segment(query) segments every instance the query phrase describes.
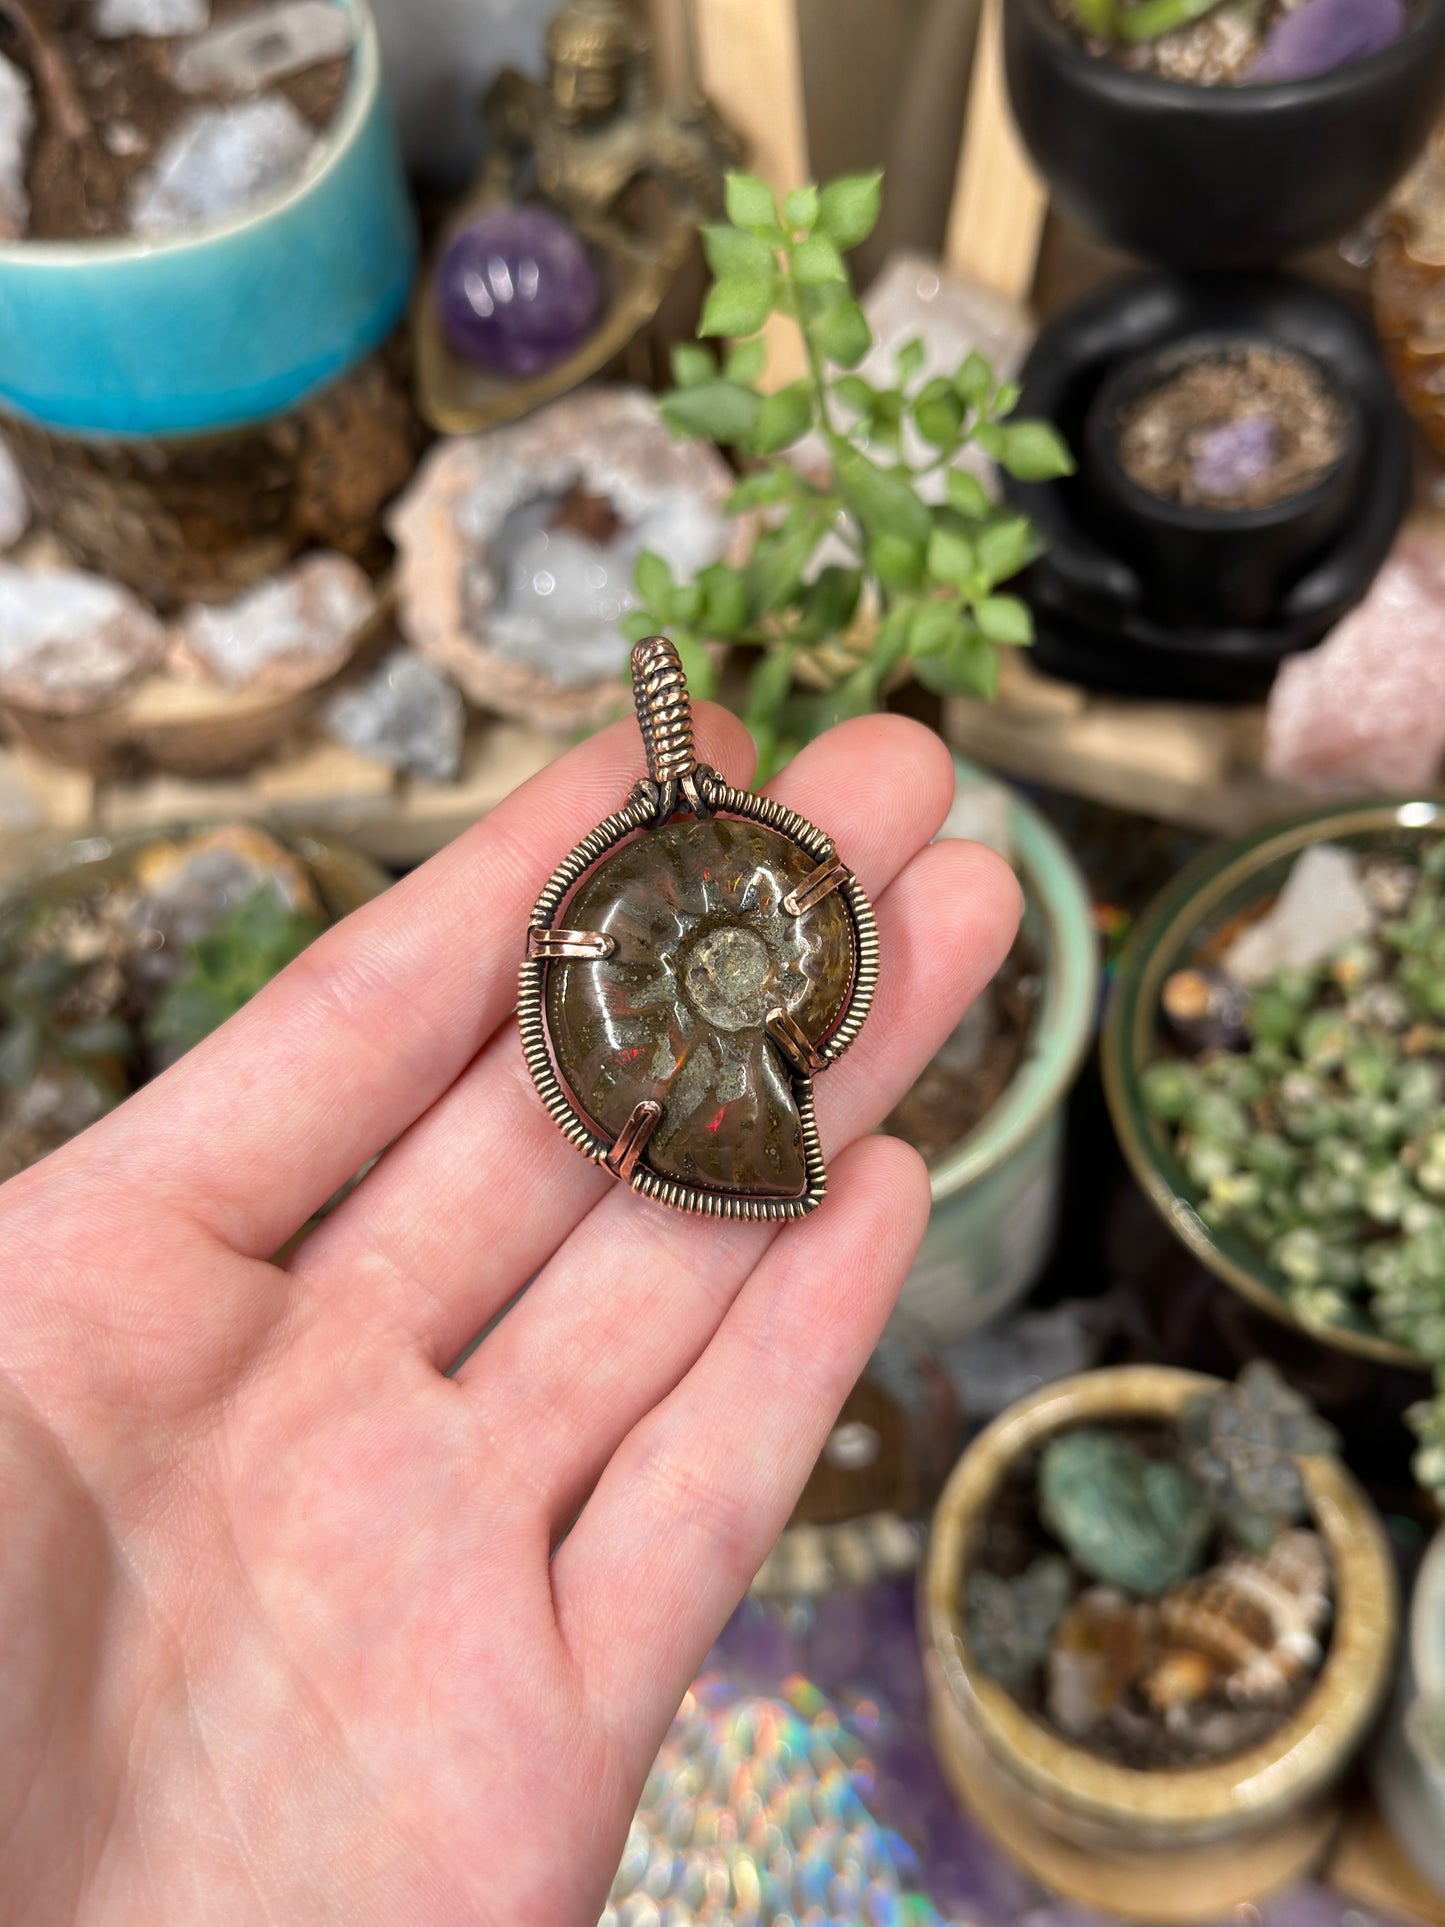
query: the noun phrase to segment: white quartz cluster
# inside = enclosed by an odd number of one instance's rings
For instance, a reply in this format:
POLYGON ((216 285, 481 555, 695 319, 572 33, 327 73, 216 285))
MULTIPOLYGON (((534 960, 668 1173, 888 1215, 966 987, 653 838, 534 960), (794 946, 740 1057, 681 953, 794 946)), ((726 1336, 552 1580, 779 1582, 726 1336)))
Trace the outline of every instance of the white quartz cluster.
POLYGON ((172 62, 172 74, 178 88, 187 93, 248 94, 308 68, 347 56, 355 39, 352 17, 332 0, 276 0, 272 3, 228 18, 180 49, 172 62))
POLYGON ((26 174, 30 141, 34 129, 35 115, 32 91, 28 78, 18 66, 0 54, 0 242, 22 238, 27 231, 30 213, 26 174))
POLYGON ((186 231, 225 223, 284 191, 303 175, 321 146, 312 127, 283 96, 262 96, 232 104, 199 108, 183 121, 158 153, 154 165, 138 179, 130 210, 132 231, 146 238, 164 238, 186 231))

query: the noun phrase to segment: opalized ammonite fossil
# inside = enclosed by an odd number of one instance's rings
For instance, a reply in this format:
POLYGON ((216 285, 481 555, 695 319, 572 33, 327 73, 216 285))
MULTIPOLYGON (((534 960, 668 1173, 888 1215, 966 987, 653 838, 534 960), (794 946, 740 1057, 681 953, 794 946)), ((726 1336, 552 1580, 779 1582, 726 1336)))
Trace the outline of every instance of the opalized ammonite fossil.
POLYGON ((877 974, 876 933, 868 900, 826 836, 790 810, 728 784, 694 758, 688 693, 677 652, 664 638, 651 638, 633 651, 634 694, 649 768, 621 810, 598 826, 555 870, 533 911, 521 975, 520 1019, 527 1060, 539 1092, 567 1137, 633 1189, 664 1204, 728 1218, 797 1218, 818 1206, 826 1179, 813 1113, 812 1079, 847 1048, 864 1022, 877 974))

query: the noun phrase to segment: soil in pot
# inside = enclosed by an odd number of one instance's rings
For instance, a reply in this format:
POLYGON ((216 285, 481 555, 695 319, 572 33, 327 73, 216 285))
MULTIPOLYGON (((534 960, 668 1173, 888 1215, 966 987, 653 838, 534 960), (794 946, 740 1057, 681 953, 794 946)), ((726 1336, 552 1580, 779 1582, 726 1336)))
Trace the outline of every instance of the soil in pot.
POLYGON ((1034 945, 1021 935, 994 980, 884 1124, 885 1131, 908 1142, 931 1164, 943 1157, 980 1125, 1014 1079, 1029 1049, 1042 990, 1041 963, 1034 945))
POLYGON ((1156 498, 1190 507, 1230 511, 1270 508, 1308 491, 1328 474, 1344 453, 1349 417, 1343 402, 1307 357, 1259 343, 1191 355, 1126 405, 1114 428, 1117 460, 1133 482, 1156 498))
POLYGON ((309 867, 265 832, 246 825, 226 825, 140 846, 128 860, 57 875, 0 908, 0 1181, 15 1174, 82 1130, 224 1021, 325 928, 333 912, 309 867))
POLYGON ((1222 1386, 1194 1401, 1178 1425, 1140 1421, 1072 1428, 1016 1462, 979 1518, 967 1550, 964 1620, 969 1665, 1007 1689, 1026 1713, 1059 1736, 1117 1765, 1143 1771, 1190 1768, 1227 1759, 1268 1740, 1310 1693, 1328 1650, 1333 1581, 1327 1545, 1312 1523, 1295 1453, 1334 1446, 1333 1435, 1266 1365, 1253 1365, 1236 1387, 1222 1386))
POLYGON ((1054 12, 1090 52, 1132 70, 1176 82, 1210 86, 1295 81, 1334 71, 1382 50, 1401 37, 1410 21, 1408 0, 1263 0, 1221 0, 1202 14, 1186 0, 1136 0, 1130 5, 1113 0, 1052 0, 1054 12))
MULTIPOLYGON (((72 241, 166 232, 230 219, 257 201, 273 197, 307 165, 319 137, 335 118, 348 82, 350 20, 336 7, 331 22, 302 0, 209 0, 209 25, 187 34, 98 33, 97 20, 182 17, 181 10, 120 0, 5 0, 0 6, 0 53, 30 84, 33 127, 24 171, 30 217, 19 233, 35 240, 72 241), (245 43, 224 37, 246 26, 245 43)), ((188 16, 202 22, 208 10, 202 3, 188 16)))

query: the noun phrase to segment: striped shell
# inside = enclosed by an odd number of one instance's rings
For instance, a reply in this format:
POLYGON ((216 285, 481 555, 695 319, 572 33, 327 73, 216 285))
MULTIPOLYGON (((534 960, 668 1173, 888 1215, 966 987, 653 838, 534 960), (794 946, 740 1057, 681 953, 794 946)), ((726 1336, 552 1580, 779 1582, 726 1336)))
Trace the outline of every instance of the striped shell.
POLYGON ((1211 1676, 1224 1696, 1239 1706, 1279 1704, 1301 1678, 1317 1669, 1323 1657, 1321 1638, 1330 1614, 1329 1559, 1320 1535, 1303 1529, 1283 1533, 1263 1558, 1235 1552, 1213 1569, 1172 1589, 1157 1602, 1158 1621, 1168 1649, 1144 1685, 1147 1695, 1159 1706, 1179 1705, 1183 1682, 1196 1674, 1202 1684, 1211 1676), (1190 1656, 1202 1656, 1208 1669, 1192 1664, 1190 1656))

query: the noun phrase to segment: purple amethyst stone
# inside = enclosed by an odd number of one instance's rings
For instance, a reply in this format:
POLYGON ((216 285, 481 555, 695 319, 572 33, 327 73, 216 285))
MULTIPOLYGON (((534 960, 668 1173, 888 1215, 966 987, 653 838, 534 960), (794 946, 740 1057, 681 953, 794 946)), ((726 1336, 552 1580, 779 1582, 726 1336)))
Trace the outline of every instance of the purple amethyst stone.
POLYGON ((1250 84, 1297 81, 1321 75, 1373 55, 1398 40, 1406 28, 1405 0, 1304 0, 1302 4, 1282 14, 1268 32, 1260 53, 1244 77, 1250 84))
POLYGON ((441 329, 450 348, 461 358, 507 376, 524 377, 546 372, 576 350, 589 335, 596 319, 600 292, 597 275, 578 235, 564 218, 541 207, 515 206, 491 212, 461 231, 446 249, 437 271, 436 288, 441 329))
POLYGON ((1268 475, 1278 456, 1278 432, 1271 416, 1255 414, 1213 425, 1198 436, 1192 454, 1191 468, 1194 487, 1203 496, 1220 499, 1242 495, 1268 475))

